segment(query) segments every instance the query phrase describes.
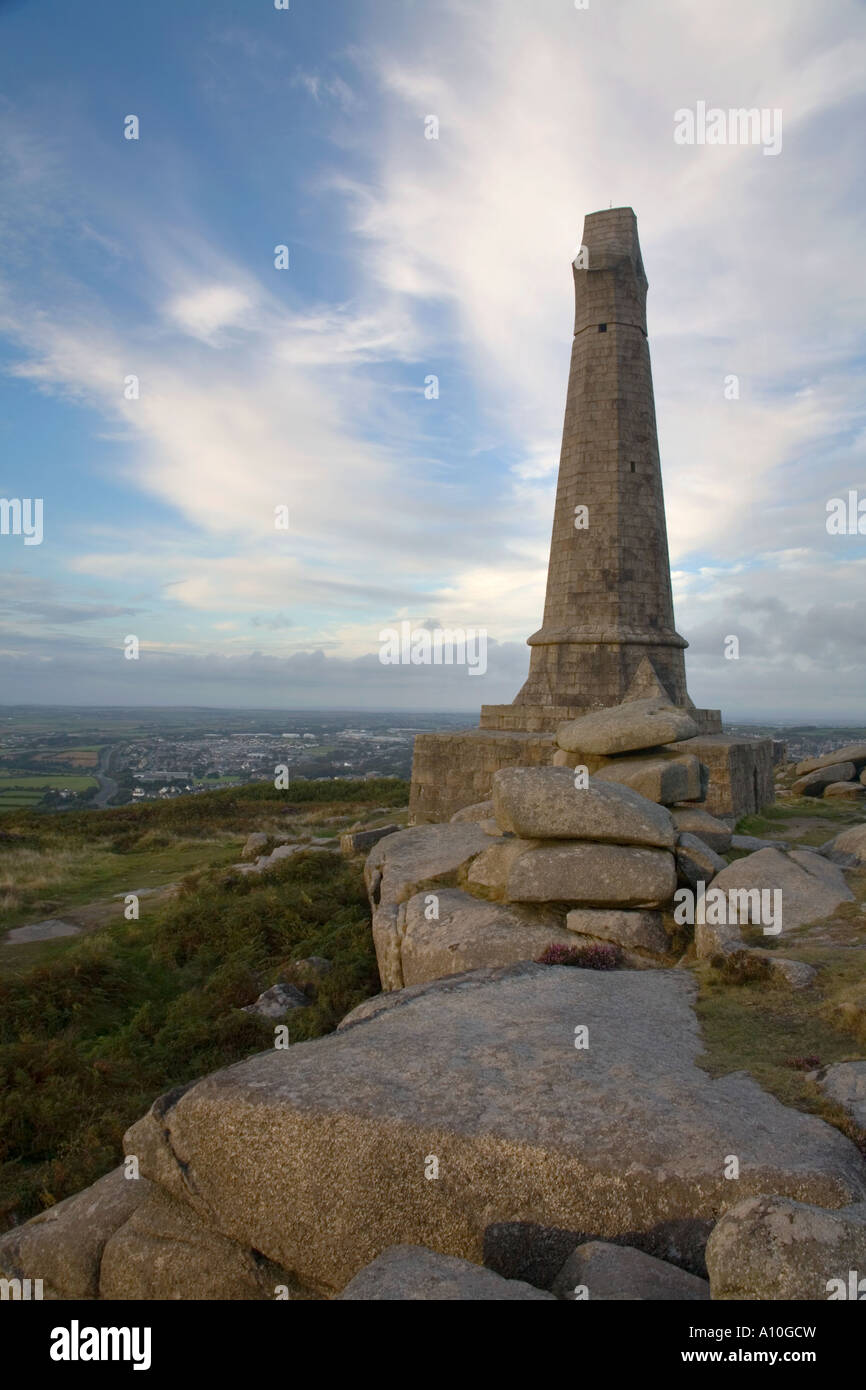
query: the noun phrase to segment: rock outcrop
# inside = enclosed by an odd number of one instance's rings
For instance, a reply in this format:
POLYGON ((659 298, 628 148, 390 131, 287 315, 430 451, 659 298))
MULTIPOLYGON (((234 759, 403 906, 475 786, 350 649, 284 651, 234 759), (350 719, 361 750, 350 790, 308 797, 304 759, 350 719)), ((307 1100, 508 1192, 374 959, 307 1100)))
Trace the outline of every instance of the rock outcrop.
POLYGON ((706 1256, 713 1299, 772 1300, 818 1300, 860 1298, 866 1287, 857 1293, 857 1282, 866 1270, 866 1201, 833 1211, 778 1195, 749 1197, 726 1212, 714 1229, 707 1246, 706 1256), (850 1272, 855 1271, 855 1292, 850 1292, 850 1272))
POLYGON ((710 1287, 707 1281, 634 1248, 600 1241, 592 1241, 577 1246, 567 1259, 553 1284, 553 1293, 561 1299, 599 1301, 704 1301, 710 1299, 710 1287))
POLYGON ((374 1000, 334 1035, 258 1056, 214 1075, 169 1098, 129 1131, 125 1147, 139 1157, 142 1172, 217 1232, 324 1292, 341 1290, 360 1269, 393 1244, 422 1244, 462 1259, 481 1261, 486 1227, 497 1221, 532 1221, 581 1233, 582 1239, 619 1239, 701 1274, 705 1236, 734 1195, 723 1173, 728 1153, 740 1156, 737 1199, 768 1191, 831 1208, 866 1199, 866 1169, 853 1144, 819 1119, 786 1108, 741 1073, 713 1080, 696 1065, 702 1045, 692 1006, 696 986, 682 971, 608 972, 524 965, 500 971, 481 970, 374 1000), (575 1046, 576 1030, 586 1028, 587 1048, 575 1046), (427 1178, 432 1157, 439 1176, 427 1178))
POLYGON ((42 1279, 45 1299, 96 1299, 99 1294, 100 1272, 105 1245, 156 1189, 146 1178, 126 1178, 124 1168, 120 1166, 86 1189, 56 1204, 31 1220, 0 1237, 0 1274, 10 1278, 42 1279))

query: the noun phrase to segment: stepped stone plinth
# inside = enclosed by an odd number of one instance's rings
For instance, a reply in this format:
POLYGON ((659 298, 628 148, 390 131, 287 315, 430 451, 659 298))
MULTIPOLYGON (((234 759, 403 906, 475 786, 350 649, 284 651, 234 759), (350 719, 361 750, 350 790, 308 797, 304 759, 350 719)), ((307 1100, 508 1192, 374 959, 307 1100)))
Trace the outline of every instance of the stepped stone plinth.
MULTIPOLYGON (((656 696, 689 711, 702 736, 721 736, 721 712, 695 709, 687 692, 684 653, 688 643, 676 632, 646 318, 647 279, 640 250, 635 213, 628 207, 591 213, 585 220, 581 252, 574 261, 575 323, 542 627, 527 639, 531 650, 529 677, 511 705, 483 705, 479 729, 461 734, 427 734, 416 737, 410 808, 412 822, 444 820, 463 806, 486 798, 498 767, 540 765, 554 760, 556 728, 591 711, 656 696)), ((726 772, 725 755, 715 744, 711 780, 713 812, 737 817, 774 799, 769 763, 758 740, 728 740, 736 773, 726 772)))

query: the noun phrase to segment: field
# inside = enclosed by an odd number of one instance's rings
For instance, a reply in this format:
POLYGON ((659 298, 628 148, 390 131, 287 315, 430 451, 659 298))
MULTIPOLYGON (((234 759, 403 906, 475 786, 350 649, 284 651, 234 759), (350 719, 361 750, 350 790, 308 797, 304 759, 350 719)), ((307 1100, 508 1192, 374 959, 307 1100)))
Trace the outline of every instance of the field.
POLYGON ((33 761, 40 762, 48 762, 56 765, 63 764, 72 767, 95 767, 99 759, 99 748, 83 748, 77 747, 60 751, 51 751, 33 754, 33 761))
POLYGON ((37 806, 47 790, 64 791, 79 793, 99 785, 95 778, 82 773, 13 773, 0 773, 0 813, 23 807, 37 806))

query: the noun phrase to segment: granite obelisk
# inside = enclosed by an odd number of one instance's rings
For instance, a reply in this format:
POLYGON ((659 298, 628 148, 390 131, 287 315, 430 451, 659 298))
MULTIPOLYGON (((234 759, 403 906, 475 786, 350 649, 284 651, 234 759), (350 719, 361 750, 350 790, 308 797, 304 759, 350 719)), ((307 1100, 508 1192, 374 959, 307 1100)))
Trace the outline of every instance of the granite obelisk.
POLYGON ((462 808, 486 800, 499 767, 548 765, 557 754, 554 736, 557 727, 590 711, 653 696, 687 709, 700 731, 687 745, 708 770, 707 810, 736 818, 773 800, 770 745, 761 741, 722 735, 719 710, 696 710, 687 693, 683 639, 675 629, 664 505, 646 319, 647 283, 633 209, 619 208, 587 215, 581 249, 574 262, 575 320, 543 622, 530 639, 530 675, 511 705, 483 705, 479 729, 454 734, 421 734, 416 736, 410 802, 410 822, 443 821, 462 808))
POLYGON ((638 695, 666 693, 675 705, 688 705, 683 651, 688 643, 675 632, 667 538, 646 319, 647 280, 640 251, 635 213, 626 207, 589 214, 585 219, 581 249, 574 260, 575 323, 542 628, 528 639, 531 650, 529 678, 511 706, 484 708, 481 727, 513 727, 513 714, 522 709, 532 722, 526 727, 550 728, 589 709, 607 707, 638 695))

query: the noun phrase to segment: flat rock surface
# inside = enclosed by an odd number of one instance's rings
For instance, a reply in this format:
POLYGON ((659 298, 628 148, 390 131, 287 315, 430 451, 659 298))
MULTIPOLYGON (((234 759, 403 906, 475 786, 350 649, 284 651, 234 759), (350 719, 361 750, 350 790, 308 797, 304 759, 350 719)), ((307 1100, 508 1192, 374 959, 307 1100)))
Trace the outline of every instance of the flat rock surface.
POLYGON ((628 786, 592 779, 586 787, 576 786, 573 770, 563 767, 546 766, 535 768, 508 768, 499 770, 493 778, 493 797, 496 821, 502 831, 513 833, 525 839, 572 839, 672 849, 675 837, 672 819, 666 810, 628 786))
POLYGON ((530 849, 518 858, 509 871, 505 896, 510 902, 563 902, 582 905, 663 908, 671 901, 676 885, 675 857, 667 850, 619 845, 570 842, 557 847, 530 849))
POLYGON ((460 975, 367 1003, 367 1017, 321 1039, 263 1053, 165 1097, 126 1134, 126 1150, 138 1154, 142 1172, 194 1206, 218 1232, 266 1256, 313 1286, 339 1291, 365 1265, 394 1244, 420 1244, 479 1263, 485 1229, 494 1222, 528 1221, 579 1232, 584 1239, 641 1236, 628 1242, 698 1270, 708 1227, 733 1199, 769 1190, 829 1206, 866 1198, 866 1165, 851 1142, 818 1118, 786 1108, 742 1073, 712 1080, 695 1062, 703 1047, 692 1005, 697 986, 684 972, 605 972, 527 965, 460 975), (727 1154, 741 1160, 736 1195, 723 1173, 727 1154), (438 1179, 424 1177, 430 1155, 438 1158, 438 1179), (589 1046, 576 1047, 576 1029, 586 1027, 589 1046))
POLYGON ((81 934, 81 927, 60 919, 47 919, 40 922, 11 929, 6 936, 6 944, 12 945, 75 936, 81 934))
POLYGON ((561 726, 557 732, 557 745, 564 750, 610 755, 655 747, 696 736, 699 732, 697 724, 685 711, 656 698, 629 702, 591 713, 561 726))
POLYGON ((416 1245, 397 1245, 386 1250, 356 1275, 336 1300, 389 1301, 431 1300, 436 1301, 464 1300, 479 1301, 553 1301, 554 1296, 521 1281, 505 1279, 487 1268, 416 1245))

